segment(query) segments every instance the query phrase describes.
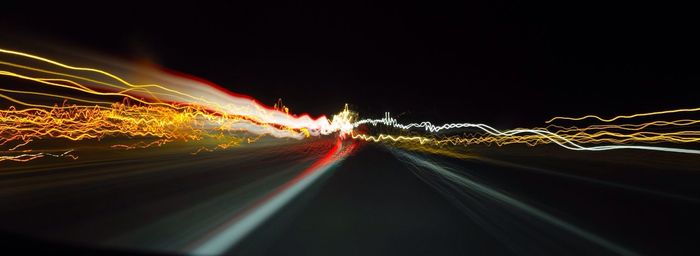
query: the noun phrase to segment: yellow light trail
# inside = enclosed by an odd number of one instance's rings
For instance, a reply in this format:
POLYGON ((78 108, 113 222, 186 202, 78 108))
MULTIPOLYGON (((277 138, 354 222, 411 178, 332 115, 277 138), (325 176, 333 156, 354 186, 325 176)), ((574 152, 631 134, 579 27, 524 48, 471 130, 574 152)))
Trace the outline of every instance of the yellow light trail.
MULTIPOLYGON (((593 125, 581 128, 551 125, 545 128, 519 128, 508 130, 499 130, 485 124, 469 123, 452 123, 441 125, 434 125, 429 122, 402 124, 386 113, 383 119, 361 119, 353 124, 355 128, 365 125, 384 125, 404 131, 415 129, 422 129, 427 135, 393 135, 381 134, 377 136, 362 134, 353 134, 352 138, 372 142, 395 142, 425 144, 438 146, 445 145, 461 145, 465 146, 483 144, 487 145, 494 144, 498 146, 513 144, 523 144, 531 146, 542 144, 555 144, 567 149, 581 151, 601 151, 619 149, 634 149, 696 154, 700 154, 700 150, 681 148, 643 145, 665 143, 683 144, 700 142, 700 130, 692 130, 700 120, 688 119, 675 120, 671 121, 659 120, 639 124, 601 125, 593 125), (446 136, 441 134, 455 130, 466 130, 474 131, 463 135, 446 136), (594 144, 594 146, 585 146, 588 144, 594 144)), ((685 111, 677 111, 673 113, 679 113, 685 111)))
POLYGON ((24 162, 48 156, 76 158, 74 149, 67 149, 61 153, 49 153, 50 149, 35 149, 32 145, 42 141, 60 139, 72 141, 99 140, 110 137, 129 139, 138 138, 156 138, 152 143, 129 143, 112 145, 113 148, 130 150, 158 146, 175 141, 198 141, 204 138, 213 138, 222 141, 212 148, 202 147, 196 152, 224 149, 238 145, 243 141, 254 142, 257 138, 235 137, 234 133, 247 132, 258 138, 263 135, 299 139, 321 134, 328 134, 347 128, 349 113, 347 109, 331 122, 324 117, 314 120, 305 115, 300 117, 289 114, 289 108, 280 104, 272 109, 244 96, 240 97, 191 79, 150 71, 153 76, 174 83, 168 86, 156 84, 134 84, 113 73, 99 69, 75 66, 24 52, 0 49, 0 76, 28 82, 37 85, 30 88, 0 88, 0 102, 13 104, 0 112, 0 161, 24 162), (183 92, 182 88, 194 93, 183 92))
POLYGON ((700 111, 700 108, 686 108, 682 109, 678 109, 661 111, 653 112, 643 113, 628 115, 621 115, 613 117, 608 119, 602 118, 596 115, 588 115, 580 117, 575 118, 569 117, 555 117, 545 122, 546 123, 551 123, 557 120, 562 120, 579 121, 591 118, 596 119, 603 122, 611 122, 615 121, 619 119, 629 119, 633 118, 651 116, 667 114, 680 113, 695 112, 700 111))
POLYGON ((697 112, 700 108, 679 109, 619 116, 607 119, 592 115, 575 118, 567 117, 555 117, 547 121, 548 127, 522 128, 499 130, 486 124, 470 123, 452 123, 437 125, 427 122, 401 124, 387 113, 384 118, 357 120, 357 114, 345 109, 328 120, 324 117, 313 120, 307 114, 299 117, 289 114, 289 108, 278 101, 273 108, 264 106, 249 98, 223 93, 219 88, 186 78, 151 72, 153 76, 172 83, 167 86, 154 83, 135 84, 113 73, 98 69, 70 65, 36 55, 10 50, 0 49, 0 58, 0 66, 9 69, 0 71, 0 75, 36 84, 31 90, 24 89, 0 88, 0 98, 14 105, 0 112, 0 150, 4 150, 0 161, 26 161, 47 156, 63 157, 75 155, 67 150, 62 154, 32 152, 32 145, 45 139, 64 139, 74 141, 112 137, 139 138, 154 138, 153 142, 115 144, 112 148, 131 149, 159 146, 174 141, 194 141, 215 137, 225 141, 212 148, 201 147, 197 152, 228 148, 246 140, 250 142, 258 139, 244 138, 230 138, 231 134, 240 131, 250 132, 256 136, 265 135, 298 139, 337 132, 342 138, 349 134, 354 139, 372 142, 397 142, 421 145, 496 145, 523 144, 527 145, 554 144, 570 150, 602 151, 616 149, 637 149, 699 154, 700 150, 646 145, 664 143, 683 144, 700 142, 699 120, 689 118, 673 120, 656 120, 640 123, 611 123, 635 118, 697 112), (398 129, 399 134, 366 135, 358 132, 357 127, 383 125, 398 129), (594 119, 608 124, 564 127, 552 123, 559 120, 580 121, 594 119), (421 135, 400 133, 421 128, 425 134, 421 135), (453 131, 470 131, 461 135, 447 135, 453 131), (218 136, 216 132, 228 134, 226 138, 218 136))
POLYGON ((168 104, 176 102, 199 105, 220 114, 225 114, 237 116, 244 116, 258 123, 286 127, 294 129, 306 129, 311 135, 330 134, 337 132, 340 128, 333 125, 323 116, 313 119, 307 115, 296 116, 289 114, 288 108, 275 109, 261 105, 249 97, 242 95, 235 95, 215 85, 182 75, 171 74, 151 69, 141 69, 133 72, 147 73, 154 79, 166 82, 167 86, 153 83, 141 84, 132 83, 114 73, 94 68, 81 67, 62 63, 58 61, 23 52, 4 49, 0 49, 0 65, 14 68, 20 71, 0 70, 0 75, 33 81, 52 86, 75 90, 85 93, 107 96, 127 97, 134 101, 146 104, 168 104), (24 62, 29 61, 33 64, 20 64, 10 60, 3 60, 2 57, 17 58, 24 62), (34 76, 30 74, 24 74, 25 70, 42 74, 42 76, 34 76), (33 67, 33 65, 48 65, 49 67, 33 67), (54 75, 59 77, 44 77, 47 75, 54 75), (55 68, 60 70, 51 70, 55 68))

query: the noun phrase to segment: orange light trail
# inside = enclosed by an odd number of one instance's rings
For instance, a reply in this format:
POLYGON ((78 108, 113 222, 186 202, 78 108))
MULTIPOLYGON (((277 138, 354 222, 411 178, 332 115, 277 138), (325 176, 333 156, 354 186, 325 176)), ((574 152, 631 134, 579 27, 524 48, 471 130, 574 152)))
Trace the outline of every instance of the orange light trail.
POLYGON ((129 76, 139 75, 157 83, 136 84, 123 77, 101 69, 76 66, 31 54, 12 50, 0 49, 0 75, 14 82, 0 86, 0 101, 8 104, 0 113, 0 161, 11 161, 24 162, 48 156, 75 158, 73 148, 57 154, 31 147, 39 141, 62 139, 72 141, 91 140, 101 140, 108 137, 129 138, 155 138, 155 142, 116 144, 112 148, 132 149, 157 146, 174 141, 197 141, 206 138, 218 138, 224 141, 213 148, 201 147, 197 152, 229 148, 246 139, 234 134, 247 133, 249 143, 256 140, 251 138, 267 134, 274 137, 299 139, 347 130, 348 122, 335 117, 333 123, 324 116, 314 119, 306 115, 297 116, 289 113, 289 109, 280 102, 273 108, 259 103, 251 97, 230 92, 210 82, 170 71, 144 69, 121 71, 129 76), (12 86, 17 82, 32 85, 28 86, 12 86))
POLYGON ((206 80, 164 69, 144 68, 137 69, 126 64, 117 65, 114 72, 68 64, 24 52, 0 49, 0 75, 13 82, 0 87, 0 102, 7 103, 0 112, 0 160, 23 162, 48 156, 76 158, 75 149, 65 148, 60 151, 35 148, 35 144, 49 139, 74 141, 89 140, 102 140, 110 137, 131 139, 140 138, 152 140, 148 142, 114 144, 111 148, 127 150, 157 146, 176 141, 190 142, 210 138, 219 141, 213 146, 202 146, 192 154, 238 146, 242 141, 253 142, 263 135, 297 139, 336 133, 342 138, 349 134, 351 138, 372 142, 399 142, 423 145, 497 145, 522 144, 533 146, 544 144, 555 144, 570 150, 602 151, 616 149, 637 149, 700 154, 700 150, 661 146, 652 146, 648 144, 684 144, 700 142, 700 120, 684 117, 675 119, 661 118, 673 114, 677 115, 698 112, 700 108, 681 109, 617 116, 607 119, 592 115, 575 118, 557 117, 548 120, 545 127, 499 130, 485 124, 465 123, 454 123, 435 125, 429 122, 402 124, 388 115, 381 119, 358 119, 357 114, 350 111, 346 105, 344 110, 328 119, 324 116, 314 119, 307 115, 294 115, 279 101, 272 107, 261 104, 249 96, 236 94, 206 80), (375 126, 381 124, 397 129, 395 134, 369 135, 355 130, 361 126, 375 126), (571 125, 554 124, 561 121, 579 122, 595 120, 605 124, 571 125), (655 118, 655 120, 633 123, 618 123, 640 118, 655 118), (423 128, 423 135, 407 131, 423 128), (32 84, 28 86, 12 86, 13 83, 32 84), (466 131, 462 134, 454 136, 454 131, 466 131), (139 78, 147 83, 132 83, 139 78))

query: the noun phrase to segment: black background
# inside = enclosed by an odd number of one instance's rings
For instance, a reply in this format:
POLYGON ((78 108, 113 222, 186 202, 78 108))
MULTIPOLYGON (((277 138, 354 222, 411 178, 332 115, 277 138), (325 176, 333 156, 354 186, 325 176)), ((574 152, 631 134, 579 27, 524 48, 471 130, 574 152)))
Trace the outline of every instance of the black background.
POLYGON ((697 20, 690 6, 629 3, 581 3, 470 1, 461 4, 426 1, 422 3, 363 3, 355 1, 303 5, 293 1, 284 3, 236 4, 189 3, 103 2, 64 4, 23 3, 17 2, 3 3, 0 30, 4 34, 32 35, 133 60, 149 60, 165 67, 207 79, 236 92, 250 95, 271 106, 280 97, 295 113, 328 114, 336 112, 347 102, 364 117, 378 117, 388 110, 408 120, 418 120, 487 122, 503 128, 538 124, 555 115, 577 116, 587 114, 614 115, 686 107, 697 107, 695 90, 698 80, 697 20))
MULTIPOLYGON (((302 5, 296 2, 247 4, 180 3, 115 2, 51 3, 7 1, 0 4, 0 33, 7 36, 34 37, 41 43, 56 43, 97 51, 135 61, 147 60, 168 68, 207 79, 238 93, 248 94, 271 106, 280 97, 293 111, 318 115, 335 113, 347 102, 364 117, 379 117, 387 110, 399 115, 406 120, 432 120, 438 122, 485 122, 500 128, 540 125, 552 116, 613 115, 698 106, 696 88, 700 80, 697 8, 668 3, 555 2, 476 0, 457 4, 437 1, 382 3, 352 1, 302 5)), ((601 196, 591 198, 616 205, 619 219, 626 220, 627 226, 612 222, 609 228, 628 231, 633 224, 643 230, 635 235, 649 238, 643 247, 654 247, 659 229, 676 235, 677 226, 667 227, 664 222, 683 224, 697 215, 682 206, 638 208, 648 211, 628 213, 624 203, 620 206, 603 192, 601 196), (638 225, 645 216, 651 216, 649 223, 638 225)), ((591 208, 604 220, 612 215, 609 208, 591 208)), ((664 183, 653 176, 641 176, 641 183, 664 183)), ((692 246, 694 235, 680 238, 681 245, 692 246)), ((542 182, 536 188, 558 188, 556 182, 542 182)), ((667 236, 663 242, 674 247, 677 237, 667 236)), ((550 193, 570 201, 566 193, 550 193)), ((584 192, 573 189, 571 194, 590 195, 584 192)), ((587 201, 575 201, 571 204, 588 205, 587 201)), ((511 181, 532 184, 517 178, 511 181)), ((1 42, 1 47, 14 47, 1 42)))

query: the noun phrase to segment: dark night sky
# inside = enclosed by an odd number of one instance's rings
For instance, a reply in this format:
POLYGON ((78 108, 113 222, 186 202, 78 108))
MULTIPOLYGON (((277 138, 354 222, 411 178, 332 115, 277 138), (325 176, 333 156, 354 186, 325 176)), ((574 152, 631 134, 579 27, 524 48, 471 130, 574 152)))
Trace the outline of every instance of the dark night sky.
POLYGON ((380 115, 385 111, 406 112, 405 118, 444 121, 481 121, 503 126, 537 125, 554 115, 566 115, 631 113, 681 107, 697 107, 696 94, 692 92, 700 80, 698 57, 697 21, 689 6, 660 6, 656 5, 591 3, 587 5, 515 2, 477 1, 461 4, 385 4, 381 6, 353 1, 343 4, 302 6, 294 2, 283 4, 240 5, 176 4, 160 7, 120 2, 91 5, 91 12, 76 6, 55 5, 36 10, 37 4, 4 3, 0 23, 0 33, 35 35, 130 59, 149 59, 165 67, 208 79, 233 91, 250 95, 270 105, 280 96, 295 112, 308 112, 314 115, 336 112, 347 101, 364 115, 380 115))

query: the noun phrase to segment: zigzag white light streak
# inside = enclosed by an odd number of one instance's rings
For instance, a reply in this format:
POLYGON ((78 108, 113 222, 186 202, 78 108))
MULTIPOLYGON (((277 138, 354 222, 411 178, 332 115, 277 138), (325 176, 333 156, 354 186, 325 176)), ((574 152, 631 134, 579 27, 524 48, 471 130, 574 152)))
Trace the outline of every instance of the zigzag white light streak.
POLYGON ((361 125, 368 124, 375 126, 379 124, 385 125, 404 130, 408 130, 414 128, 424 128, 427 132, 436 133, 445 130, 464 128, 474 128, 479 129, 493 136, 513 136, 521 134, 536 134, 566 149, 580 151, 601 151, 623 149, 629 149, 646 150, 679 153, 696 154, 700 154, 700 150, 666 147, 627 145, 609 145, 588 147, 577 144, 555 133, 541 129, 516 129, 501 131, 485 124, 471 123, 449 123, 438 126, 426 121, 418 123, 401 124, 396 119, 391 117, 389 112, 386 112, 384 118, 378 119, 362 119, 352 124, 356 128, 361 125))

